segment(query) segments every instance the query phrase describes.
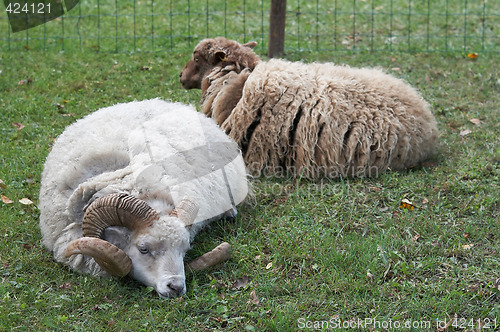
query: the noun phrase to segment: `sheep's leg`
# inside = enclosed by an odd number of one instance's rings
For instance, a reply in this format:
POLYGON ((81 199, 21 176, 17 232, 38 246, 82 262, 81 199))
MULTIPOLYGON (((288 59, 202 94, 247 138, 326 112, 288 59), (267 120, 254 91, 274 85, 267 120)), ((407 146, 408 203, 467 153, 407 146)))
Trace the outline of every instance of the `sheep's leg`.
POLYGON ((205 270, 211 267, 223 262, 231 257, 231 247, 228 242, 224 242, 212 250, 197 258, 186 264, 187 270, 191 270, 196 272, 205 270))

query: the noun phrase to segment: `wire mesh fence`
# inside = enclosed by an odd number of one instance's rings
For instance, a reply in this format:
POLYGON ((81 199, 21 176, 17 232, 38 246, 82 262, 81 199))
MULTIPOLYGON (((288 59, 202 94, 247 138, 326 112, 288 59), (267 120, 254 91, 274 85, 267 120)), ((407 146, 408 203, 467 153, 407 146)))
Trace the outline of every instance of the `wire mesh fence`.
MULTIPOLYGON (((166 0, 80 0, 76 6, 59 18, 33 28, 13 33, 6 13, 0 15, 0 49, 9 51, 27 49, 76 51, 91 50, 102 52, 145 52, 158 51, 179 52, 190 51, 199 40, 206 37, 223 36, 243 42, 254 40, 258 42, 257 52, 266 53, 269 30, 269 12, 270 0, 186 0, 182 1, 166 0)), ((285 52, 363 50, 377 51, 381 50, 411 52, 417 51, 432 52, 500 52, 500 1, 480 0, 288 0, 285 35, 285 52)))

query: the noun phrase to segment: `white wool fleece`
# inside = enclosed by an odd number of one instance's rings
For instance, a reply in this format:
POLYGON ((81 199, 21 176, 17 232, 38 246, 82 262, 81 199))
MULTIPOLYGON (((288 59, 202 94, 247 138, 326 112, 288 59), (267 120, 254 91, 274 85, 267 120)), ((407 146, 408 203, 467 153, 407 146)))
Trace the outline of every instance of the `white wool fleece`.
POLYGON ((57 260, 88 273, 98 274, 102 272, 94 262, 71 262, 82 259, 81 255, 76 255, 69 259, 64 258, 64 250, 69 242, 81 236, 81 222, 85 207, 98 197, 113 193, 126 193, 145 201, 162 216, 167 214, 186 196, 192 198, 200 207, 194 224, 189 229, 190 240, 206 223, 227 213, 234 213, 235 207, 244 200, 248 192, 247 173, 238 146, 215 123, 190 106, 155 99, 115 105, 96 111, 68 127, 57 139, 47 159, 42 176, 40 195, 40 224, 44 245, 53 252, 57 260))

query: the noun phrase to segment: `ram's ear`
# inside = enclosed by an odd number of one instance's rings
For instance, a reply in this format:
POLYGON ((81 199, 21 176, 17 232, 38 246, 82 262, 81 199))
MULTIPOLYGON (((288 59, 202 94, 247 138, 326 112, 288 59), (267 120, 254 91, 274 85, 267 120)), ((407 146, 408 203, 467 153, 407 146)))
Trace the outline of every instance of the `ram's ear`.
POLYGON ((242 46, 247 47, 251 49, 253 49, 257 44, 257 42, 253 41, 243 44, 242 45, 242 46))
POLYGON ((227 55, 225 51, 224 50, 220 50, 216 52, 215 52, 213 60, 214 64, 216 64, 220 62, 223 62, 227 60, 227 55))
POLYGON ((131 232, 128 228, 124 227, 116 226, 105 228, 103 236, 104 240, 109 242, 121 249, 125 249, 130 243, 131 236, 131 232))

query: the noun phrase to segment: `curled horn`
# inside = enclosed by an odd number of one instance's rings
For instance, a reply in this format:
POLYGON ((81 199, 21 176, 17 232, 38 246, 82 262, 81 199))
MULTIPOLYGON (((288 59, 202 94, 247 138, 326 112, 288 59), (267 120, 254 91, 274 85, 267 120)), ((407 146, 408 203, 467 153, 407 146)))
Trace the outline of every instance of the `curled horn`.
POLYGON ((151 226, 155 220, 159 219, 159 214, 145 202, 132 196, 123 194, 111 194, 97 199, 89 205, 85 212, 82 222, 82 229, 83 237, 75 240, 70 243, 66 249, 65 253, 66 257, 76 254, 82 254, 90 256, 106 271, 113 276, 123 277, 129 273, 132 267, 132 263, 127 254, 117 247, 101 238, 105 229, 111 226, 123 226, 133 230, 151 226))
POLYGON ((150 227, 154 221, 159 219, 159 214, 144 201, 129 195, 121 193, 122 194, 112 194, 96 199, 86 210, 82 222, 82 231, 84 236, 101 238, 106 227, 115 226, 123 226, 133 230, 145 227, 150 227))
POLYGON ((86 237, 82 237, 71 242, 66 249, 65 255, 68 257, 75 254, 82 254, 90 256, 107 272, 112 276, 123 277, 129 273, 132 267, 132 263, 129 257, 120 249, 114 245, 100 238, 86 237))
POLYGON ((177 217, 184 223, 185 226, 189 226, 193 224, 198 213, 199 208, 198 204, 188 197, 184 197, 181 201, 169 215, 177 217))

